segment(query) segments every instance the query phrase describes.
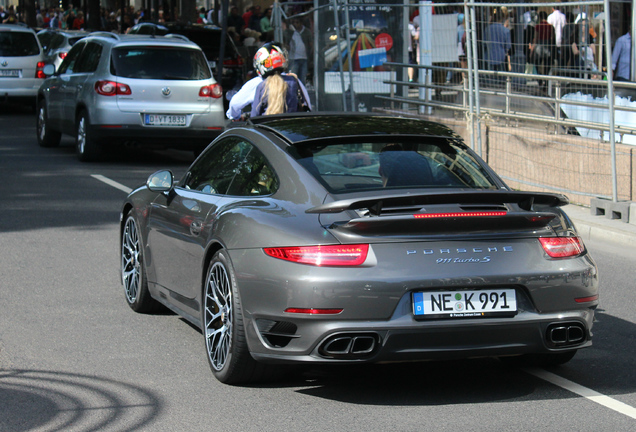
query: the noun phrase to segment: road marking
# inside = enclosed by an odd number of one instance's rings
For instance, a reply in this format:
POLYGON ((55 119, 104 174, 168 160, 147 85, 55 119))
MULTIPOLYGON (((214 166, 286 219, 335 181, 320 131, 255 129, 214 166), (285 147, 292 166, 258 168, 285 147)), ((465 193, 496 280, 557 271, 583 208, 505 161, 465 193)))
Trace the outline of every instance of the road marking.
POLYGON ((590 389, 575 383, 564 378, 544 370, 535 368, 525 368, 524 371, 539 378, 579 395, 589 400, 632 418, 636 420, 636 408, 590 389))
POLYGON ((94 174, 90 176, 115 188, 123 191, 127 193, 131 193, 132 189, 113 180, 106 177, 102 175, 94 174))

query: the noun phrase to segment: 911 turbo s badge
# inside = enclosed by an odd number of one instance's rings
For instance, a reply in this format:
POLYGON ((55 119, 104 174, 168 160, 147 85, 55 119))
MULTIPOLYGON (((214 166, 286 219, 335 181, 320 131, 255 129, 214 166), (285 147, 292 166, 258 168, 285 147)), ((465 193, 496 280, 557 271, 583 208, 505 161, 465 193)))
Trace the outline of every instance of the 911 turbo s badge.
POLYGON ((435 261, 437 264, 486 263, 492 261, 491 254, 502 253, 508 253, 513 252, 513 246, 504 246, 502 247, 486 247, 464 248, 425 249, 420 251, 416 250, 407 250, 406 255, 416 255, 420 254, 431 257, 436 258, 435 261), (456 256, 447 256, 451 254, 456 256), (490 254, 485 256, 481 254, 490 254))

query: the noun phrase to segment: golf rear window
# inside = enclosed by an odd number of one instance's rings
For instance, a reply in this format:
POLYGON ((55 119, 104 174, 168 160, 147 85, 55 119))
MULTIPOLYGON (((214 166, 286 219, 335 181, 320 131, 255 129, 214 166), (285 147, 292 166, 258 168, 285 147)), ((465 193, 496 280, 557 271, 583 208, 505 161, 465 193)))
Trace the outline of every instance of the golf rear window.
POLYGON ((113 50, 111 66, 111 73, 116 76, 128 78, 168 80, 201 80, 211 78, 211 73, 206 60, 202 52, 198 50, 167 47, 122 47, 113 50))
POLYGON ((40 49, 35 36, 31 33, 25 32, 0 31, 0 56, 7 57, 19 57, 39 55, 40 49))
POLYGON ((343 143, 299 143, 291 148, 290 153, 315 177, 332 193, 343 193, 377 189, 425 188, 498 188, 497 184, 481 163, 463 147, 449 140, 422 137, 422 143, 412 139, 393 139, 389 142, 384 136, 383 140, 365 140, 343 143))

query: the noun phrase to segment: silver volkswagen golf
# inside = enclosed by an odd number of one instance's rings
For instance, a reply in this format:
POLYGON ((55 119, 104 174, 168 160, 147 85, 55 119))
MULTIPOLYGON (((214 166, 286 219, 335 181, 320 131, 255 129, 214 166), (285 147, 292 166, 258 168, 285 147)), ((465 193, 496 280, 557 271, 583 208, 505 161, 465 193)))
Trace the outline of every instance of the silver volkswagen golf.
POLYGON ((221 86, 214 80, 204 54, 196 44, 181 36, 119 35, 98 31, 75 44, 55 73, 53 66, 45 66, 45 72, 49 75, 38 92, 37 138, 40 146, 53 147, 59 145, 62 133, 76 137, 76 147, 78 158, 83 161, 97 160, 107 148, 120 144, 132 143, 161 148, 174 148, 199 151, 224 130, 225 124, 221 86))

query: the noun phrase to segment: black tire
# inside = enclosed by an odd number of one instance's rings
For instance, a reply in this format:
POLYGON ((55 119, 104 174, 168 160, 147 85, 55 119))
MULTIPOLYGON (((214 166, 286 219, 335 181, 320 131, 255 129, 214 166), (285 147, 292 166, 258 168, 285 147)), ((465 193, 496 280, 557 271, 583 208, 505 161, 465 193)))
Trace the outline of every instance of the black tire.
POLYGON ((512 366, 522 366, 541 367, 558 366, 569 362, 576 354, 577 350, 572 350, 563 352, 553 353, 529 354, 511 357, 503 357, 499 359, 505 363, 512 366))
POLYGON ((90 124, 90 120, 86 111, 81 111, 77 118, 76 125, 76 153, 79 160, 83 162, 95 161, 98 160, 101 155, 101 149, 99 145, 92 136, 90 124))
POLYGON ((142 241, 139 230, 139 225, 133 215, 128 215, 123 229, 121 243, 121 280, 124 290, 126 300, 131 309, 139 313, 151 313, 156 312, 162 308, 161 304, 152 298, 149 292, 142 250, 142 241))
POLYGON ((46 103, 44 99, 42 99, 37 106, 36 115, 37 122, 36 125, 37 141, 40 147, 44 147, 48 148, 53 147, 58 147, 61 139, 61 133, 50 128, 48 118, 48 113, 46 107, 46 103))
POLYGON ((257 362, 253 359, 249 351, 246 338, 241 303, 233 270, 225 251, 218 251, 209 264, 203 289, 203 300, 202 321, 204 326, 203 331, 207 358, 211 369, 216 378, 220 381, 227 384, 236 384, 259 381, 270 377, 272 368, 257 362))

